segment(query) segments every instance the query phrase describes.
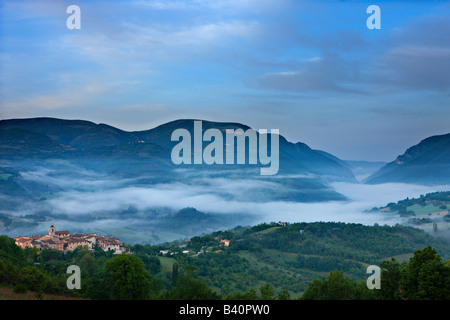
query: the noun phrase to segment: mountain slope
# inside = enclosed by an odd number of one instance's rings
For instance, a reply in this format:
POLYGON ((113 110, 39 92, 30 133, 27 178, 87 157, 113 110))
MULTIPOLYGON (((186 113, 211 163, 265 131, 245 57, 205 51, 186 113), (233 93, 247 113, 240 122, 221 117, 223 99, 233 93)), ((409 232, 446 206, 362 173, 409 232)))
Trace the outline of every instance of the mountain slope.
POLYGON ((45 135, 25 129, 12 127, 14 128, 0 130, 0 136, 1 158, 6 159, 23 159, 44 158, 60 156, 65 152, 70 150, 71 148, 50 138, 45 135))
POLYGON ((445 184, 450 184, 450 133, 448 134, 432 136, 423 140, 418 144, 407 149, 404 154, 400 155, 394 161, 387 164, 364 181, 365 183, 372 184, 391 182, 413 183, 430 185, 445 184))
MULTIPOLYGON (((170 158, 172 148, 179 142, 171 140, 172 131, 183 128, 189 131, 193 137, 194 119, 178 120, 163 124, 153 129, 142 131, 128 132, 103 124, 95 124, 89 121, 73 120, 65 120, 49 118, 34 118, 32 119, 17 119, 0 121, 0 133, 4 136, 1 157, 9 159, 22 158, 35 158, 48 157, 53 150, 54 157, 61 157, 67 159, 77 159, 77 161, 96 160, 107 161, 110 163, 103 163, 102 168, 114 167, 112 170, 121 171, 125 174, 130 173, 122 168, 127 168, 140 172, 156 167, 160 170, 170 170, 175 167, 170 158), (34 133, 41 141, 31 142, 22 148, 20 153, 16 153, 17 146, 23 145, 23 133, 16 130, 26 130, 30 134, 34 133), (114 168, 121 161, 121 168, 114 168), (124 164, 125 159, 131 165, 124 164)), ((320 151, 313 150, 303 143, 291 143, 280 135, 279 140, 280 174, 294 174, 311 175, 323 181, 345 181, 356 182, 353 174, 349 168, 341 161, 335 157, 320 151)), ((203 132, 211 128, 216 128, 223 132, 227 129, 236 129, 249 130, 248 126, 237 123, 202 121, 203 132)), ((217 169, 224 170, 240 168, 252 169, 256 166, 204 165, 200 169, 217 169)), ((203 141, 203 148, 209 143, 203 141)), ((200 166, 186 166, 190 169, 200 166)), ((226 142, 224 138, 224 151, 226 142)), ((176 168, 184 167, 181 165, 176 168)))
MULTIPOLYGON (((191 139, 194 139, 194 119, 184 119, 172 121, 148 130, 128 132, 103 124, 96 124, 88 121, 47 118, 34 118, 31 119, 0 120, 0 167, 7 167, 17 174, 12 181, 31 195, 32 199, 53 198, 61 193, 81 189, 67 181, 80 181, 85 185, 101 176, 103 180, 110 180, 120 181, 121 187, 136 187, 151 188, 158 185, 181 184, 193 190, 201 189, 209 195, 231 200, 258 202, 277 201, 312 202, 338 200, 345 200, 345 197, 332 189, 328 183, 335 181, 355 182, 355 177, 347 165, 335 157, 321 151, 313 150, 304 143, 292 143, 279 135, 279 173, 272 176, 260 176, 260 168, 268 165, 256 164, 249 164, 247 159, 246 164, 235 165, 223 164, 187 164, 175 165, 171 158, 172 149, 180 142, 170 140, 174 130, 183 128, 191 133, 191 139), (239 190, 230 185, 238 184, 239 190)), ((248 126, 237 123, 202 121, 203 133, 212 127, 223 132, 223 150, 226 150, 226 129, 234 129, 250 130, 248 126)), ((100 187, 85 186, 83 190, 97 191, 113 188, 108 185, 100 187)), ((208 146, 211 142, 203 141, 202 148, 208 146)), ((261 136, 256 132, 258 142, 261 136)), ((193 155, 194 147, 192 142, 191 147, 193 155)), ((269 154, 271 144, 268 141, 269 154)), ((245 146, 248 151, 249 141, 245 146)))
POLYGON ((105 124, 96 124, 90 121, 78 120, 68 120, 53 118, 31 118, 27 119, 18 119, 4 120, 0 121, 0 129, 7 129, 18 128, 44 135, 56 142, 79 149, 90 149, 96 147, 117 145, 139 140, 138 137, 133 134, 105 124))
MULTIPOLYGON (((332 155, 326 156, 324 152, 312 149, 304 143, 292 143, 288 141, 280 134, 279 141, 280 173, 291 174, 311 174, 321 176, 325 180, 332 181, 336 180, 341 181, 347 181, 356 182, 352 172, 342 161, 332 155)), ((192 138, 193 136, 193 119, 188 120, 178 120, 167 123, 150 130, 137 132, 132 133, 138 136, 144 141, 160 145, 164 150, 170 150, 179 142, 171 142, 170 136, 175 129, 183 128, 189 131, 192 138)), ((213 128, 218 129, 223 132, 227 129, 241 129, 244 131, 252 129, 245 125, 237 123, 222 122, 202 121, 202 127, 203 131, 213 128)), ((204 141, 203 146, 205 147, 208 143, 204 141)), ((225 165, 221 169, 230 167, 225 165)), ((225 149, 225 138, 224 140, 224 151, 225 149)))

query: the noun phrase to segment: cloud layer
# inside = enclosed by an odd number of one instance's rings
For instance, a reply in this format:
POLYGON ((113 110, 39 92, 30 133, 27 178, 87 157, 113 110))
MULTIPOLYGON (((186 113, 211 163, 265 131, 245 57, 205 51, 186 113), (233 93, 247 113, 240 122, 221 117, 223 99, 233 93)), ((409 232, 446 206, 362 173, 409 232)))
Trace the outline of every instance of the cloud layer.
MULTIPOLYGON (((53 197, 37 204, 25 204, 23 209, 11 214, 20 216, 31 214, 44 210, 52 213, 56 218, 60 215, 77 220, 84 216, 88 217, 101 215, 102 219, 117 218, 117 213, 132 208, 138 212, 143 212, 158 208, 168 208, 176 211, 188 207, 193 207, 203 212, 217 214, 239 214, 253 216, 257 222, 284 221, 294 222, 303 221, 338 221, 368 224, 379 223, 398 223, 398 218, 390 220, 378 213, 374 214, 365 212, 371 208, 383 206, 391 202, 396 202, 407 197, 412 198, 431 192, 449 190, 450 186, 440 186, 434 187, 393 183, 376 185, 369 185, 345 183, 335 183, 331 186, 338 192, 346 196, 350 200, 314 203, 300 203, 284 201, 251 201, 252 194, 262 187, 266 191, 280 186, 271 183, 252 180, 205 177, 195 180, 189 185, 182 183, 130 186, 131 180, 110 179, 93 175, 87 179, 91 172, 80 172, 80 179, 52 176, 52 171, 40 170, 21 175, 23 180, 39 183, 45 182, 48 186, 62 190, 53 197)), ((137 216, 131 216, 131 220, 134 224, 137 216)), ((128 217, 123 215, 122 225, 128 217)))

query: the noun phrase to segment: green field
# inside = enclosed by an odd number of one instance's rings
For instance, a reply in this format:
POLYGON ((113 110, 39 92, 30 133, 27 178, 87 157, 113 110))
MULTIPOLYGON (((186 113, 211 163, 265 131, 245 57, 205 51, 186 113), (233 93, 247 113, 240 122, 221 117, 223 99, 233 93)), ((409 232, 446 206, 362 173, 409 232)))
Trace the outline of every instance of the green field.
POLYGON ((173 264, 177 261, 173 258, 161 256, 158 257, 161 263, 161 273, 163 274, 170 273, 172 272, 173 264))
POLYGON ((414 211, 415 214, 418 215, 426 215, 438 212, 447 211, 432 204, 428 204, 425 206, 423 206, 416 204, 415 205, 408 207, 407 210, 414 211))

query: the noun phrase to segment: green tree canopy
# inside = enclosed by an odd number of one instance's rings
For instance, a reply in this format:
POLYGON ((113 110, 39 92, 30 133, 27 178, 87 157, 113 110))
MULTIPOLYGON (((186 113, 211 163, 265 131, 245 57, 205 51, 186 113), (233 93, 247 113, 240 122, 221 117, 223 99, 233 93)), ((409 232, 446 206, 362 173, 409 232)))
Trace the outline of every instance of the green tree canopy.
POLYGON ((180 274, 176 282, 176 286, 170 289, 167 294, 167 299, 180 300, 209 300, 218 299, 219 297, 215 292, 211 290, 205 282, 198 279, 194 278, 194 266, 187 266, 186 274, 180 274))
POLYGON ((109 290, 112 299, 119 300, 130 300, 147 299, 151 298, 151 283, 152 279, 149 273, 145 270, 144 263, 137 257, 127 254, 121 254, 105 263, 105 269, 104 273, 105 277, 105 283, 109 290))
POLYGON ((38 292, 42 292, 47 284, 47 280, 45 274, 38 268, 34 266, 26 266, 28 267, 24 267, 21 271, 21 280, 27 287, 30 290, 38 292))
POLYGON ((403 299, 416 300, 426 300, 431 299, 433 300, 450 299, 450 269, 446 267, 435 249, 429 246, 421 250, 415 251, 414 255, 406 265, 402 271, 402 275, 399 282, 399 290, 403 299))
POLYGON ((344 272, 335 270, 335 271, 330 272, 329 276, 318 279, 313 280, 308 286, 305 292, 302 296, 302 299, 307 300, 348 300, 354 298, 355 290, 355 286, 354 282, 350 279, 345 277, 344 272))

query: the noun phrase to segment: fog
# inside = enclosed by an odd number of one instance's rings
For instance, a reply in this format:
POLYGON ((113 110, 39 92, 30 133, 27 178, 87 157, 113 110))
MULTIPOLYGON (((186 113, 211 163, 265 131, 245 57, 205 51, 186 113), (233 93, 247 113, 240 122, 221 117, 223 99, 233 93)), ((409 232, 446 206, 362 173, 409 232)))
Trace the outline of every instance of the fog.
POLYGON ((40 209, 49 208, 56 213, 72 215, 83 215, 99 212, 117 211, 131 206, 139 210, 144 210, 156 207, 165 207, 177 210, 187 207, 194 207, 200 211, 211 213, 248 213, 265 220, 312 221, 336 221, 370 223, 379 222, 380 214, 372 215, 363 212, 374 207, 384 206, 390 202, 396 202, 407 197, 412 198, 431 192, 449 190, 450 186, 425 186, 395 183, 372 185, 345 183, 332 183, 331 187, 348 198, 348 201, 340 201, 313 203, 300 203, 281 201, 246 201, 249 195, 260 190, 269 191, 280 186, 277 184, 256 179, 198 178, 188 185, 183 183, 157 184, 146 186, 120 186, 128 184, 133 180, 90 179, 81 176, 77 179, 64 177, 49 177, 49 171, 29 173, 22 178, 48 183, 59 186, 66 191, 61 191, 54 198, 42 201, 40 209), (86 187, 96 187, 92 190, 86 189, 86 187))
MULTIPOLYGON (((61 188, 53 196, 37 202, 23 202, 19 209, 7 213, 18 217, 41 212, 50 212, 53 219, 44 223, 46 229, 48 223, 58 224, 58 229, 93 231, 97 230, 116 230, 119 237, 122 229, 144 228, 153 224, 152 216, 139 214, 158 208, 176 211, 190 206, 204 213, 216 214, 229 223, 236 225, 250 222, 254 224, 274 221, 299 222, 332 221, 371 225, 375 223, 392 225, 403 222, 399 216, 366 211, 376 207, 380 207, 407 198, 416 198, 425 193, 450 190, 450 186, 425 186, 394 183, 375 185, 367 185, 355 183, 334 183, 329 186, 346 197, 348 201, 335 201, 311 203, 304 203, 284 201, 264 201, 263 197, 258 201, 248 200, 255 192, 263 194, 281 186, 278 184, 258 179, 233 179, 203 175, 193 180, 189 185, 181 182, 149 185, 136 183, 131 179, 113 179, 87 171, 81 172, 75 177, 59 174, 50 170, 40 170, 22 174, 21 180, 61 188), (134 214, 120 214, 132 207, 134 214)), ((43 224, 40 228, 44 230, 43 224)))

